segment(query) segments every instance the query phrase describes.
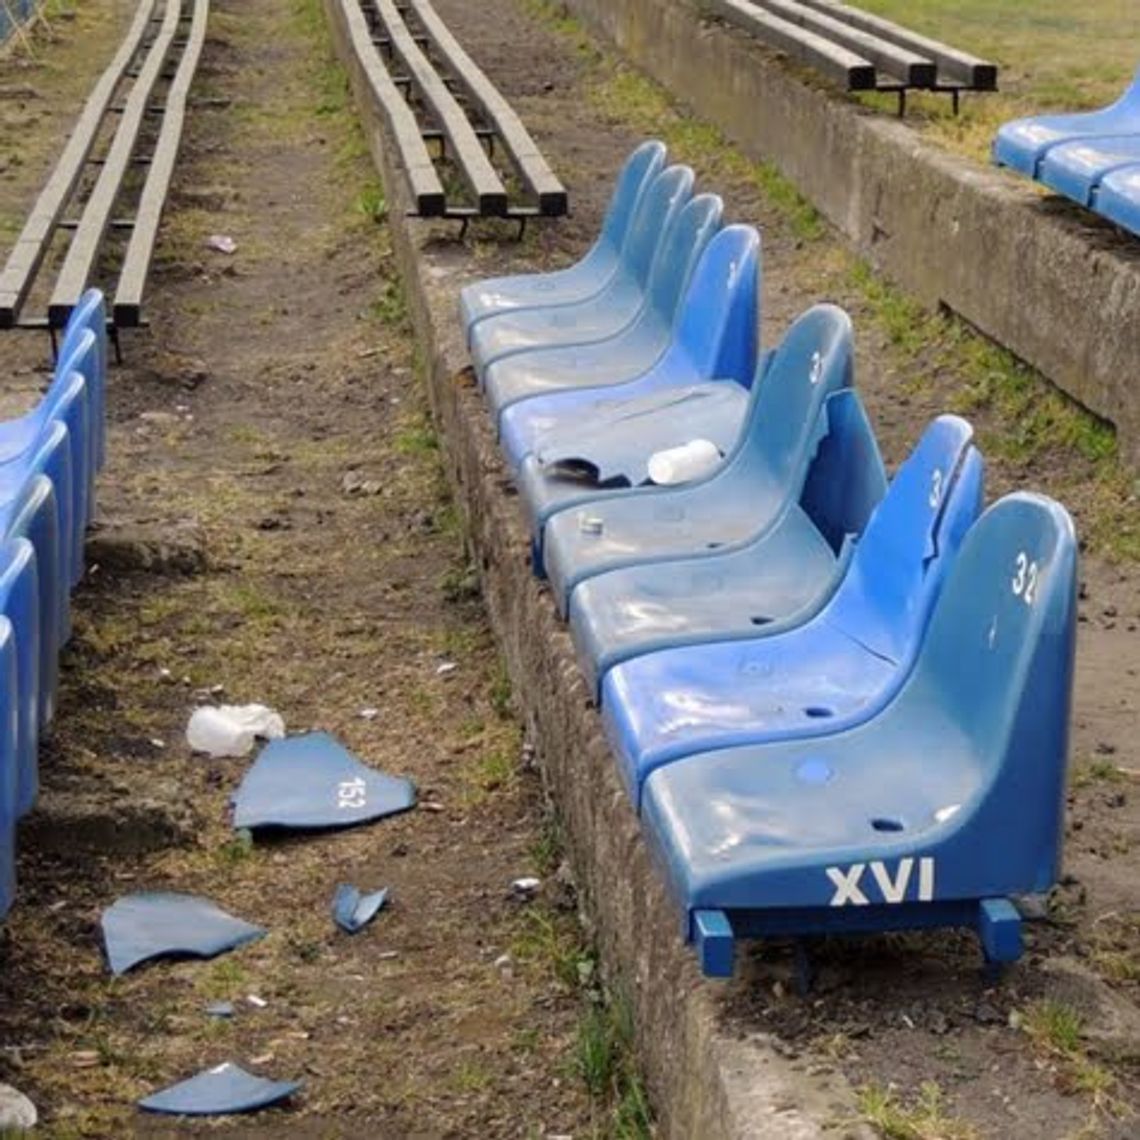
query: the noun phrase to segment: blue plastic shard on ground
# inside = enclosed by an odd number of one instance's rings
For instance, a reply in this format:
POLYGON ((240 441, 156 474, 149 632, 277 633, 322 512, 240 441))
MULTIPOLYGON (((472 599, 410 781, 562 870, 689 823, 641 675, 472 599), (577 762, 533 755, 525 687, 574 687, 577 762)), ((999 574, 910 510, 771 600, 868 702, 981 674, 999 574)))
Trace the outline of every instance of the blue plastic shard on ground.
POLYGON ((145 1111, 177 1115, 224 1115, 254 1111, 276 1103, 290 1097, 301 1088, 301 1081, 274 1081, 254 1076, 232 1062, 226 1062, 140 1100, 137 1105, 145 1111))
POLYGON ((385 904, 389 891, 385 888, 363 896, 357 887, 347 884, 340 884, 336 889, 332 905, 332 913, 334 921, 339 928, 350 934, 357 933, 372 921, 385 904))
POLYGON ((417 800, 411 780, 385 775, 361 763, 328 733, 316 732, 268 743, 247 772, 234 798, 234 829, 273 827, 303 829, 339 828, 356 825, 411 809, 417 800))
POLYGON ((108 962, 113 973, 118 975, 147 960, 158 957, 187 956, 210 958, 262 937, 266 932, 263 928, 234 917, 207 900, 184 894, 165 892, 149 892, 124 896, 105 911, 101 920, 108 962))

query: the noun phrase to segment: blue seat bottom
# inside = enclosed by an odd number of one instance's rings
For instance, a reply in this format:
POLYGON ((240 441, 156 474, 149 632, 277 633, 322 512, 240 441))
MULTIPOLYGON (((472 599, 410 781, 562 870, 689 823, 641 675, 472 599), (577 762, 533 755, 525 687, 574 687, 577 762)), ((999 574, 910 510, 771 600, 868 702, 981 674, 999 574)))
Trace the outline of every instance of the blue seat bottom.
POLYGON ((766 741, 833 734, 861 721, 896 680, 897 668, 838 630, 823 622, 797 628, 794 637, 775 636, 702 647, 700 654, 666 649, 619 664, 603 678, 602 704, 605 729, 634 803, 639 804, 640 790, 649 773, 688 754, 749 744, 762 737, 766 741))
POLYGON ((1140 134, 1074 140, 1058 144, 1045 152, 1039 167, 1038 180, 1048 187, 1082 205, 1092 205, 1094 195, 1104 177, 1113 170, 1126 165, 1140 163, 1140 134))
POLYGON ((1140 163, 1115 170, 1105 176, 1096 195, 1094 206, 1099 214, 1135 235, 1140 236, 1140 163))

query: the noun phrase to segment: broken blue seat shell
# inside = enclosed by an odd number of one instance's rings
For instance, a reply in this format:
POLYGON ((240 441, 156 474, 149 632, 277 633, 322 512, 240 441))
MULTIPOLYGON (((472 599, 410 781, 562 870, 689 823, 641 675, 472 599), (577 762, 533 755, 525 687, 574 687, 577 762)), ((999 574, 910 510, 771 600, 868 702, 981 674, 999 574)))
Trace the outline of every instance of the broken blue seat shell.
POLYGON ((978 931, 988 961, 1010 961, 1021 954, 1020 924, 1009 896, 1047 891, 1059 875, 1076 627, 1077 547, 1070 517, 1059 504, 1041 496, 1016 492, 991 507, 968 532, 935 606, 914 668, 894 699, 873 719, 828 737, 735 747, 691 755, 655 769, 645 781, 641 824, 684 916, 684 935, 697 946, 705 973, 730 974, 735 938, 968 926, 978 931))
POLYGON ((618 176, 598 239, 580 261, 565 268, 543 273, 529 273, 484 279, 464 287, 460 295, 460 314, 468 344, 474 325, 493 314, 542 306, 575 303, 599 292, 616 273, 625 250, 636 209, 647 187, 665 167, 666 146, 658 140, 648 140, 637 147, 626 160, 618 176))
POLYGON ((666 353, 671 342, 673 326, 689 279, 707 245, 721 227, 723 204, 717 195, 700 194, 687 201, 662 231, 652 273, 642 303, 633 319, 611 337, 590 343, 557 345, 532 349, 501 358, 488 366, 483 375, 485 395, 493 419, 497 424, 503 410, 520 399, 569 388, 595 386, 604 380, 615 383, 634 379, 652 368, 666 353))
POLYGON ((1140 123, 1134 135, 1073 140, 1053 146, 1046 152, 1039 165, 1038 179, 1042 184, 1084 206, 1094 206, 1096 194, 1104 178, 1113 171, 1127 166, 1140 164, 1140 123))
POLYGON ((654 292, 670 285, 677 289, 676 276, 686 281, 692 264, 676 254, 678 239, 669 236, 691 203, 693 175, 688 167, 671 167, 657 177, 639 204, 630 235, 629 249, 617 272, 598 294, 576 303, 504 313, 479 322, 471 331, 470 350, 475 374, 481 381, 490 365, 523 352, 596 343, 614 337, 634 321, 650 301, 654 292))
POLYGON ((594 378, 592 383, 516 402, 505 409, 499 419, 500 444, 509 465, 516 470, 541 439, 549 442, 550 432, 581 433, 583 439, 592 439, 591 426, 597 417, 612 414, 613 401, 667 399, 672 391, 709 382, 730 382, 747 391, 756 375, 759 340, 760 236, 752 226, 728 225, 710 239, 695 268, 677 316, 668 350, 648 371, 624 383, 610 384, 604 375, 594 378))
POLYGON ((210 958, 263 937, 266 933, 265 929, 235 917, 208 900, 187 894, 168 892, 144 892, 125 896, 117 900, 104 912, 101 921, 107 960, 113 974, 119 975, 144 962, 157 957, 186 957, 210 958))
POLYGON ((332 904, 332 914, 335 924, 346 933, 353 934, 357 933, 370 923, 384 906, 388 895, 387 888, 363 895, 358 888, 349 884, 339 884, 336 889, 332 904))
POLYGON ((1113 170, 1104 177, 1095 195, 1094 208, 1100 215, 1127 230, 1134 235, 1140 236, 1140 163, 1113 170))
POLYGON ((994 163, 1017 171, 1031 178, 1037 178, 1041 161, 1052 147, 1069 141, 1094 139, 1099 137, 1140 134, 1140 70, 1122 96, 1108 107, 1089 112, 1040 115, 1010 121, 999 128, 991 148, 994 163))
POLYGON ((40 594, 35 549, 27 538, 20 537, 0 543, 0 613, 8 619, 14 639, 16 658, 16 689, 7 695, 7 702, 15 705, 17 715, 15 764, 17 771, 16 810, 18 816, 24 816, 34 805, 38 792, 38 753, 40 734, 40 691, 41 671, 40 594))
POLYGON ((8 619, 0 613, 0 921, 6 916, 14 901, 16 886, 16 856, 18 773, 17 702, 18 696, 17 655, 14 631, 8 619))
POLYGON ((303 1085, 298 1081, 273 1081, 250 1074, 235 1063, 226 1062, 150 1095, 137 1102, 140 1108, 149 1112, 188 1116, 227 1115, 254 1111, 277 1103, 295 1094, 303 1085))
POLYGON ((824 404, 825 432, 810 463, 800 501, 786 500, 766 527, 753 539, 730 550, 708 552, 629 565, 587 578, 576 586, 570 596, 569 623, 578 661, 596 700, 601 677, 619 663, 659 649, 752 637, 797 626, 812 617, 833 593, 850 559, 851 551, 886 490, 886 476, 874 433, 856 391, 844 388, 830 396, 824 404))
POLYGON ((870 719, 892 699, 913 667, 933 606, 966 533, 981 511, 984 492, 984 465, 969 423, 952 415, 935 419, 899 470, 857 544, 845 576, 826 605, 808 623, 770 635, 766 624, 751 639, 666 649, 623 662, 605 675, 602 692, 602 720, 632 802, 639 807, 642 786, 649 773, 688 754, 749 744, 833 734, 870 719))
POLYGON ((410 780, 381 773, 361 763, 332 736, 322 731, 272 741, 264 747, 245 775, 234 797, 234 829, 280 828, 315 829, 348 827, 412 809, 416 802, 415 786, 410 780))
POLYGON ((786 504, 799 499, 816 448, 828 429, 824 403, 830 394, 851 385, 853 368, 852 328, 848 314, 834 305, 817 305, 798 318, 785 335, 761 383, 755 384, 748 412, 735 448, 712 475, 688 484, 670 487, 646 486, 580 496, 572 507, 559 500, 556 513, 546 519, 543 502, 524 501, 533 524, 535 571, 547 573, 560 615, 567 612, 570 593, 578 583, 597 574, 627 566, 692 555, 698 557, 745 546, 758 538, 776 521, 786 504))

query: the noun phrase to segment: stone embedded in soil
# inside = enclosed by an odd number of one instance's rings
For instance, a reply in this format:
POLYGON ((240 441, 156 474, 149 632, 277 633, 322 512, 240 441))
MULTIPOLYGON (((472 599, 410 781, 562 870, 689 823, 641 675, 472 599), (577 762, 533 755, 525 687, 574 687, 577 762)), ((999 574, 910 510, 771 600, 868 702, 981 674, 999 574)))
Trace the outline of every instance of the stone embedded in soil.
POLYGON ((141 572, 165 576, 191 576, 205 572, 208 563, 205 532, 196 521, 188 520, 169 524, 112 521, 99 523, 87 539, 86 552, 89 565, 97 565, 104 571, 115 573, 141 572))

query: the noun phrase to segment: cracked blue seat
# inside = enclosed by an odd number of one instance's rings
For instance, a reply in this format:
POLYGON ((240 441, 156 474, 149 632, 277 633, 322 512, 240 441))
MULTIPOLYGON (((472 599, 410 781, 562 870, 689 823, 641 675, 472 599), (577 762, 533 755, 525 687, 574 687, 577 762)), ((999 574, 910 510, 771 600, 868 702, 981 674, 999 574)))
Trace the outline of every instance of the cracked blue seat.
POLYGON ((1038 495, 1017 492, 992 506, 968 532, 937 601, 913 671, 892 702, 870 721, 826 737, 736 747, 695 754, 657 768, 644 782, 641 823, 684 915, 684 935, 696 945, 706 974, 730 975, 735 939, 964 926, 976 929, 989 962, 1014 961, 1021 952, 1020 919, 1008 896, 1047 891, 1059 873, 1076 624, 1077 548, 1070 517, 1057 503, 1038 495))
POLYGON ((534 307, 576 303, 599 292, 617 272, 638 203, 650 183, 665 167, 666 149, 663 143, 652 139, 637 147, 628 158, 619 174, 597 241, 580 261, 568 267, 544 273, 529 273, 485 279, 466 286, 460 293, 460 313, 469 345, 474 325, 495 314, 534 307))
POLYGON ((511 311, 487 317, 470 330, 470 351, 476 376, 482 381, 489 365, 522 352, 593 343, 615 336, 635 319, 648 302, 655 280, 675 274, 687 275, 688 267, 684 259, 676 257, 676 246, 669 247, 668 234, 678 214, 692 196, 693 174, 688 167, 671 166, 656 177, 638 203, 626 246, 616 272, 598 293, 576 302, 550 306, 536 306, 523 311, 511 311))
MULTIPOLYGON (((899 470, 859 540, 840 586, 812 619, 793 628, 770 621, 765 580, 741 601, 763 616, 751 639, 665 649, 622 662, 603 677, 602 718, 632 802, 637 806, 647 774, 688 754, 755 743, 832 734, 870 719, 892 699, 913 666, 933 606, 964 537, 982 509, 985 469, 969 423, 950 415, 934 421, 899 470)), ((579 593, 607 578, 603 575, 584 584, 571 599, 572 621, 579 593)), ((797 587, 794 563, 785 572, 797 587)))
POLYGON ((97 459, 93 417, 95 413, 94 386, 87 379, 98 371, 98 344, 95 334, 88 328, 80 327, 67 335, 49 388, 40 401, 31 411, 15 419, 0 422, 0 466, 19 461, 35 446, 45 426, 53 420, 60 420, 68 429, 71 484, 70 585, 76 585, 82 577, 85 533, 90 517, 97 459))
POLYGON ((1140 120, 1135 134, 1126 136, 1108 136, 1101 138, 1079 139, 1057 144, 1046 151, 1039 164, 1038 179, 1042 184, 1084 206, 1092 206, 1097 191, 1106 176, 1119 168, 1140 163, 1140 120))
POLYGON ((41 667, 40 606, 36 553, 30 541, 22 537, 4 542, 0 547, 0 612, 8 621, 14 638, 16 661, 16 689, 6 699, 16 707, 16 764, 17 768, 16 813, 21 816, 33 807, 38 791, 38 757, 40 718, 40 681, 41 667))
POLYGON ((14 900, 16 885, 16 840, 18 812, 17 808, 19 780, 18 755, 18 695, 17 654, 14 631, 8 619, 0 613, 0 921, 6 916, 14 900))
POLYGON ((1113 136, 1140 134, 1140 71, 1127 89, 1110 107, 1089 112, 1033 116, 1011 121, 999 128, 992 145, 993 162, 1020 172, 1031 178, 1038 178, 1040 163, 1051 148, 1062 143, 1113 136))
MULTIPOLYGON (((786 333, 762 381, 756 386, 735 447, 711 476, 680 486, 646 486, 584 494, 578 505, 557 504, 560 509, 535 530, 535 569, 548 575, 558 612, 565 615, 572 590, 587 578, 623 567, 688 556, 701 557, 747 546, 771 528, 788 504, 799 500, 816 447, 828 428, 824 402, 833 393, 852 384, 852 329, 847 313, 832 305, 817 305, 798 318, 786 333)), ((537 524, 544 518, 542 503, 526 504, 537 524)))
POLYGON ((811 460, 800 501, 786 501, 770 524, 753 540, 731 551, 631 565, 593 576, 579 583, 570 596, 569 623, 580 666, 596 697, 600 679, 617 664, 660 649, 752 637, 796 626, 809 619, 832 594, 850 558, 851 549, 883 495, 887 480, 874 434, 856 391, 846 388, 831 395, 824 404, 825 431, 811 460))
POLYGON ((54 419, 45 426, 36 445, 20 459, 0 466, 0 541, 26 537, 35 549, 39 599, 40 661, 40 722, 43 726, 53 719, 58 678, 58 654, 70 636, 70 548, 72 491, 68 432, 64 423, 54 419))
POLYGON ((516 469, 542 438, 563 458, 580 446, 577 436, 597 447, 597 421, 629 413, 643 415, 648 402, 656 406, 670 403, 681 390, 695 385, 736 383, 743 398, 755 375, 759 336, 760 236, 753 227, 730 224, 714 236, 702 254, 686 290, 668 350, 649 371, 624 383, 581 386, 519 401, 506 408, 499 419, 500 445, 512 469, 516 469), (553 432, 569 433, 570 438, 551 439, 553 432))
POLYGON ((1096 193, 1093 206, 1098 214, 1140 237, 1140 163, 1117 169, 1105 175, 1096 193))
POLYGON ((496 426, 504 409, 518 400, 562 389, 595 385, 606 380, 618 383, 638 377, 653 367, 667 353, 673 324, 688 281, 706 245, 721 228, 723 204, 717 195, 700 194, 686 201, 663 225, 643 301, 632 320, 606 339, 580 344, 564 344, 517 353, 495 361, 484 372, 485 394, 496 426))

